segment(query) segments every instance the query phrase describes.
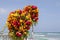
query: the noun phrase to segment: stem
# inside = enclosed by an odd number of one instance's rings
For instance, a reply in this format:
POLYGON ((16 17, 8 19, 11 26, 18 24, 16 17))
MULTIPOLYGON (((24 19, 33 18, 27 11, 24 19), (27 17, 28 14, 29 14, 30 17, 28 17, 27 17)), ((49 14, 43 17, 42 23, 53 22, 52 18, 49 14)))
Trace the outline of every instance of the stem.
POLYGON ((33 40, 33 29, 34 29, 32 25, 32 40, 33 40))

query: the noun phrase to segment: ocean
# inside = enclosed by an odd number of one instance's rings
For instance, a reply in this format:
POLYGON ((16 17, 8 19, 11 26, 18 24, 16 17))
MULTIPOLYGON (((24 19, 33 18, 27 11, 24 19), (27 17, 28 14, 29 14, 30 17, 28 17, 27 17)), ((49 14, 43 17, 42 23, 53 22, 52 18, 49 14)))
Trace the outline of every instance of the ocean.
MULTIPOLYGON (((35 33, 30 33, 30 35, 29 35, 27 40, 60 40, 60 32, 33 32, 35 33)), ((8 40, 9 39, 7 35, 8 34, 1 34, 0 32, 0 40, 8 40)))
POLYGON ((60 40, 60 32, 37 32, 33 33, 33 37, 32 35, 31 37, 32 33, 29 37, 29 39, 36 40, 60 40))

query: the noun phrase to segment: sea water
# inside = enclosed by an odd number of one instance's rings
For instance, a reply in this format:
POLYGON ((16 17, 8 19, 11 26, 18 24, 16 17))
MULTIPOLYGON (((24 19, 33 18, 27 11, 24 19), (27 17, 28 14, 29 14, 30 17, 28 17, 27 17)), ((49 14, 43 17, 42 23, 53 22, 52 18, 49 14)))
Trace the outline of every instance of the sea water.
POLYGON ((28 37, 32 40, 60 40, 60 32, 42 32, 38 33, 40 32, 37 32, 33 33, 33 36, 28 37), (31 39, 31 37, 32 37, 32 38, 31 39))
MULTIPOLYGON (((29 35, 27 40, 60 40, 60 32, 35 32, 32 34, 31 32, 30 35, 29 35)), ((0 40, 8 40, 9 39, 7 34, 0 34, 0 40)))

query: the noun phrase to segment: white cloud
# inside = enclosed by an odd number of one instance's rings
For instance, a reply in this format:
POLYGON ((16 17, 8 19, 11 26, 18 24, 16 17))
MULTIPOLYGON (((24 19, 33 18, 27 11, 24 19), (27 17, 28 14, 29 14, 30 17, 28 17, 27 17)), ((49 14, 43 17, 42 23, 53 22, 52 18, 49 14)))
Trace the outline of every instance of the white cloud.
POLYGON ((6 13, 8 11, 6 9, 2 8, 0 8, 0 15, 2 13, 6 13))

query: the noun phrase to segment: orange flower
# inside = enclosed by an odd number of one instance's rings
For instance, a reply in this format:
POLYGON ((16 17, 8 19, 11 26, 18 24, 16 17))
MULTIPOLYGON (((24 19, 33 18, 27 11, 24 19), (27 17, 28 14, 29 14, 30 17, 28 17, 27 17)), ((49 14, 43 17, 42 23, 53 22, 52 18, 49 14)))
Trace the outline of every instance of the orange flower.
MULTIPOLYGON (((28 32, 26 31, 30 30, 31 24, 32 26, 35 21, 35 24, 38 20, 38 8, 35 6, 33 5, 29 6, 31 5, 27 6, 22 10, 19 9, 15 11, 10 13, 7 20, 7 24, 8 26, 9 32, 14 32, 15 36, 16 34, 15 38, 17 35, 18 37, 23 37, 25 35, 27 36, 28 32), (22 36, 22 35, 23 35, 23 36, 22 36)), ((12 34, 14 33, 11 34, 9 35, 13 35, 12 34)))

